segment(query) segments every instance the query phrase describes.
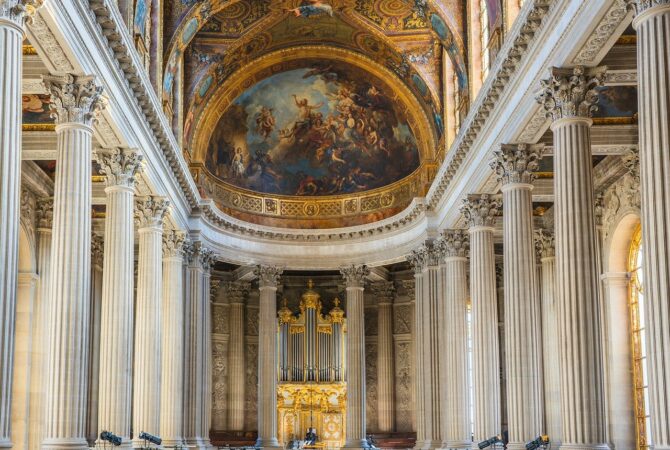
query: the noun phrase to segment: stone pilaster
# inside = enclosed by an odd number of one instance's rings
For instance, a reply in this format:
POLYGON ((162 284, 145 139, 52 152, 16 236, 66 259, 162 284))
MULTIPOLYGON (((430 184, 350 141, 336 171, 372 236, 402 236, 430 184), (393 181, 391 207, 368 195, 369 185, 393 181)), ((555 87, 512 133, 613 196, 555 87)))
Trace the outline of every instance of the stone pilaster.
POLYGON ((670 450, 670 372, 666 362, 670 360, 670 311, 668 307, 668 294, 670 290, 670 272, 668 268, 668 255, 670 251, 670 232, 668 225, 670 214, 670 190, 667 171, 670 166, 670 125, 668 118, 670 111, 670 58, 668 54, 668 36, 670 32, 670 0, 625 0, 637 12, 633 24, 637 32, 640 160, 642 227, 644 256, 645 306, 647 345, 647 362, 649 381, 649 410, 651 418, 651 439, 656 450, 670 450))
POLYGON ((564 69, 552 68, 549 80, 542 81, 542 92, 537 98, 553 121, 551 127, 554 133, 554 165, 556 268, 556 285, 560 347, 561 395, 563 434, 563 447, 573 449, 607 449, 603 361, 601 311, 597 265, 597 240, 594 213, 593 167, 590 135, 591 115, 595 109, 598 96, 595 87, 602 85, 605 68, 592 68, 576 67, 564 69))
POLYGON ((283 269, 270 266, 258 266, 254 272, 259 280, 260 297, 259 302, 259 335, 258 368, 258 436, 256 448, 281 448, 277 439, 277 314, 277 286, 283 269))
POLYGON ((21 128, 22 116, 21 95, 23 26, 26 16, 41 2, 26 2, 18 0, 0 0, 0 89, 0 214, 3 224, 0 228, 0 292, 2 303, 0 310, 0 387, 0 448, 13 446, 10 440, 13 366, 18 264, 19 219, 21 164, 21 128))
MULTIPOLYGON (((130 448, 132 376, 134 297, 134 201, 135 177, 140 167, 142 158, 137 151, 129 149, 97 150, 96 158, 106 179, 107 210, 106 208, 100 332, 100 356, 98 422, 98 434, 105 429, 123 438, 122 446, 130 448)), ((97 445, 102 446, 106 443, 99 441, 97 445)))
POLYGON ((442 312, 443 321, 440 325, 440 344, 443 354, 440 377, 442 412, 443 448, 449 450, 466 449, 471 447, 469 403, 467 302, 468 298, 467 269, 469 246, 469 237, 467 230, 457 229, 444 230, 440 241, 444 254, 443 276, 444 300, 442 312))
POLYGON ((184 412, 183 407, 184 331, 184 306, 183 269, 184 247, 186 236, 184 232, 172 230, 163 234, 163 253, 162 324, 161 383, 160 435, 165 448, 183 446, 183 437, 182 433, 184 412))
POLYGON ((544 430, 543 409, 541 345, 540 314, 540 305, 538 297, 533 229, 532 184, 542 151, 543 145, 534 146, 517 144, 513 145, 503 145, 496 152, 491 164, 501 182, 503 199, 504 293, 505 353, 507 407, 509 440, 508 448, 512 450, 524 450, 526 444, 544 430))
POLYGON ((104 241, 102 236, 94 233, 92 236, 91 247, 91 276, 90 299, 90 308, 91 314, 90 318, 91 328, 90 333, 88 374, 89 382, 87 400, 87 412, 86 435, 89 446, 94 446, 98 435, 98 402, 100 357, 100 333, 102 302, 102 291, 104 248, 104 241))
POLYGON ((245 379, 246 375, 244 341, 244 310, 245 300, 249 290, 248 284, 244 282, 230 282, 227 294, 230 302, 229 317, 229 327, 230 331, 228 356, 229 360, 229 374, 228 378, 229 384, 228 411, 228 429, 234 431, 243 431, 244 425, 245 379))
POLYGON ((363 449, 367 448, 366 434, 365 401, 365 350, 364 315, 364 287, 365 279, 369 273, 369 267, 363 266, 351 266, 340 269, 346 283, 347 296, 346 301, 347 333, 346 338, 347 390, 346 439, 345 448, 363 449))
POLYGON ((142 448, 146 445, 138 437, 141 430, 156 435, 160 433, 161 389, 161 345, 163 328, 162 323, 162 290, 163 286, 162 247, 163 221, 169 203, 164 197, 148 196, 136 200, 135 215, 139 237, 138 268, 136 308, 136 318, 134 350, 133 395, 133 426, 134 434, 133 447, 142 448))
POLYGON ((545 230, 535 230, 535 243, 537 256, 541 263, 541 278, 540 285, 541 289, 542 335, 542 345, 544 388, 544 399, 545 411, 544 416, 546 433, 550 436, 553 446, 559 447, 562 441, 560 379, 559 354, 560 347, 558 330, 558 316, 555 287, 556 268, 555 259, 555 245, 553 233, 545 230))
POLYGON ((494 227, 500 208, 500 201, 487 194, 470 195, 464 201, 461 211, 469 226, 470 246, 470 288, 471 304, 472 372, 474 387, 473 411, 474 419, 474 443, 501 434, 501 414, 498 324, 494 244, 493 239, 494 227))
POLYGON ((378 305, 378 331, 377 354, 377 370, 378 396, 377 400, 378 428, 380 432, 393 432, 395 427, 395 413, 394 390, 395 386, 394 375, 394 353, 393 330, 393 296, 394 288, 392 282, 383 281, 375 283, 371 286, 378 305))
POLYGON ((53 323, 60 326, 50 328, 48 366, 47 370, 44 441, 41 448, 74 450, 87 448, 85 425, 85 403, 82 398, 87 389, 87 373, 90 293, 91 185, 92 125, 96 113, 103 106, 100 97, 102 90, 95 82, 93 77, 66 75, 62 77, 44 77, 45 86, 51 94, 51 107, 56 123, 57 145, 57 161, 54 188, 51 268, 50 313, 53 323))
POLYGON ((204 247, 201 242, 197 241, 191 244, 187 252, 188 258, 188 285, 186 291, 186 304, 187 318, 185 330, 185 347, 184 406, 185 420, 184 427, 186 444, 201 449, 210 447, 209 431, 211 420, 211 385, 212 381, 211 362, 211 312, 209 295, 210 291, 210 269, 214 256, 211 250, 204 247))

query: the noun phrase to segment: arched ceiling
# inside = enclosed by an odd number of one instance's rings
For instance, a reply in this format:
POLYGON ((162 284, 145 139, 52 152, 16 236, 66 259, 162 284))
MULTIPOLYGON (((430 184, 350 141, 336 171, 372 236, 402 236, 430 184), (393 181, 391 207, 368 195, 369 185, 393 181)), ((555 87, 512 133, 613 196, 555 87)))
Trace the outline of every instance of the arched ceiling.
MULTIPOLYGON (((183 143, 190 156, 194 174, 204 193, 214 199, 222 209, 245 220, 276 226, 322 228, 360 224, 381 219, 398 212, 408 205, 413 197, 422 195, 435 170, 437 148, 442 139, 443 54, 447 54, 456 70, 463 94, 467 93, 461 2, 432 2, 425 0, 208 0, 202 1, 178 0, 166 14, 166 31, 174 30, 167 46, 163 96, 172 104, 177 70, 182 84, 183 143), (319 188, 313 183, 307 187, 295 180, 278 185, 228 178, 230 167, 217 171, 207 154, 221 142, 212 144, 210 140, 226 137, 227 163, 238 153, 244 153, 244 168, 251 177, 250 166, 257 156, 251 145, 254 117, 262 107, 283 109, 281 114, 274 113, 272 120, 299 124, 300 105, 281 104, 277 98, 265 105, 245 103, 247 110, 238 120, 246 120, 247 139, 241 150, 231 140, 231 106, 241 107, 241 96, 249 97, 263 90, 262 85, 287 78, 282 73, 301 75, 307 82, 291 84, 291 89, 311 89, 310 104, 321 98, 322 107, 312 110, 311 128, 317 114, 336 128, 337 121, 347 133, 347 115, 337 103, 328 99, 343 90, 357 109, 350 122, 361 117, 358 133, 348 145, 347 156, 357 154, 359 180, 354 182, 351 173, 333 173, 334 169, 318 168, 313 157, 302 162, 311 168, 300 172, 302 178, 320 175, 319 188), (402 169, 380 166, 385 157, 398 157, 388 149, 403 140, 416 143, 417 160, 410 158, 402 169), (360 172, 371 176, 373 165, 381 178, 369 183, 360 180, 360 172), (371 112, 375 103, 384 104, 388 111, 371 112), (349 179, 348 189, 334 181, 337 177, 349 179), (263 61, 273 61, 274 67, 258 70, 263 61), (320 198, 314 201, 293 198, 305 194, 320 198), (329 211, 324 220, 318 221, 322 211, 329 211), (365 209, 365 195, 372 199, 365 209), (297 204, 285 208, 290 200, 297 204), (374 151, 386 153, 373 156, 374 151)), ((268 142, 285 145, 276 135, 287 130, 272 130, 274 135, 265 137, 268 142)), ((345 151, 331 148, 318 150, 331 158, 345 151)), ((284 85, 282 94, 290 96, 292 91, 284 85)), ((281 170, 297 171, 295 163, 290 169, 282 165, 281 170)), ((273 147, 267 154, 278 151, 273 147)))

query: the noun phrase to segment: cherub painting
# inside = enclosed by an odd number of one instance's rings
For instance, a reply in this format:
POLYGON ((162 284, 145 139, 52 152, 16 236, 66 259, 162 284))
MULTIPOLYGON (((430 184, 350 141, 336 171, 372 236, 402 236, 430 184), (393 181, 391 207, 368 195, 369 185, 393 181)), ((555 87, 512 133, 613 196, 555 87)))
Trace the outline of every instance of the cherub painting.
POLYGON ((307 18, 315 16, 328 15, 332 17, 333 15, 333 9, 331 5, 325 3, 321 0, 307 0, 302 2, 301 6, 290 10, 296 17, 303 17, 307 18))

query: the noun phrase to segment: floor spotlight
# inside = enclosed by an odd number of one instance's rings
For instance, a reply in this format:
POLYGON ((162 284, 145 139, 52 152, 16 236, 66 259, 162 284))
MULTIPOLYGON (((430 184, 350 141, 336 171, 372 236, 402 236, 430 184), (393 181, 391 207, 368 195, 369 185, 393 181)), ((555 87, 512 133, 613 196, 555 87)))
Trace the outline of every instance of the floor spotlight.
POLYGON ((122 441, 121 437, 117 436, 110 432, 106 431, 102 431, 100 435, 100 439, 104 441, 110 442, 112 445, 116 446, 120 446, 122 442, 122 441))
POLYGON ((497 435, 479 443, 478 446, 479 449, 483 449, 495 444, 499 443, 503 443, 501 435, 497 435))
POLYGON ((534 440, 530 442, 527 443, 525 447, 528 450, 535 450, 539 448, 547 445, 550 443, 549 436, 545 435, 541 435, 534 440))
POLYGON ((156 445, 161 445, 162 441, 161 437, 155 436, 145 432, 141 432, 139 435, 139 439, 141 439, 149 442, 156 445))

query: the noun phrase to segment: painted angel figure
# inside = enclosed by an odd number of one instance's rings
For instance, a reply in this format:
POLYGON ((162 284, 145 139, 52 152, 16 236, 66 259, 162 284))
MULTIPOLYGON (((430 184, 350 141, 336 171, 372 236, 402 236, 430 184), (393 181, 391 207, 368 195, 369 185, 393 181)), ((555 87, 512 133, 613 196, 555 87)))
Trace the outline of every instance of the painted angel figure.
POLYGON ((333 10, 331 5, 325 3, 321 0, 306 0, 299 7, 289 10, 297 17, 303 17, 308 18, 314 16, 318 16, 322 15, 327 14, 332 17, 333 15, 333 10))
POLYGON ((269 136, 275 128, 276 121, 273 115, 273 109, 263 106, 260 111, 256 116, 256 128, 258 133, 262 136, 264 140, 267 140, 269 136))

